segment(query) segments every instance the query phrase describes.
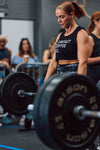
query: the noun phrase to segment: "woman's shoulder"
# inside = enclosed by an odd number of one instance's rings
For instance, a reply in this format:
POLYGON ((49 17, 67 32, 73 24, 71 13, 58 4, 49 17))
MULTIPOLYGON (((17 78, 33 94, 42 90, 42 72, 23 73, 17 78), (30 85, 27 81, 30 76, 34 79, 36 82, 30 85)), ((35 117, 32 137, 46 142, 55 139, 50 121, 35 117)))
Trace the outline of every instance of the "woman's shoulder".
POLYGON ((74 32, 78 34, 78 35, 82 35, 82 33, 84 37, 84 35, 88 36, 88 33, 87 33, 85 28, 81 26, 78 26, 74 32))
POLYGON ((12 64, 17 64, 22 63, 23 58, 18 56, 19 55, 15 55, 12 60, 12 64))
POLYGON ((11 52, 11 49, 9 48, 7 48, 8 52, 12 53, 11 52))
POLYGON ((85 34, 83 33, 87 33, 84 27, 80 26, 77 26, 73 32, 72 36, 73 35, 80 35, 81 33, 85 34))
POLYGON ((83 26, 79 26, 75 29, 82 30, 80 29, 86 30, 83 26))
POLYGON ((20 54, 16 54, 13 58, 18 58, 16 59, 21 58, 19 55, 20 54))
POLYGON ((44 54, 49 54, 50 52, 50 50, 49 49, 45 49, 43 53, 44 54))

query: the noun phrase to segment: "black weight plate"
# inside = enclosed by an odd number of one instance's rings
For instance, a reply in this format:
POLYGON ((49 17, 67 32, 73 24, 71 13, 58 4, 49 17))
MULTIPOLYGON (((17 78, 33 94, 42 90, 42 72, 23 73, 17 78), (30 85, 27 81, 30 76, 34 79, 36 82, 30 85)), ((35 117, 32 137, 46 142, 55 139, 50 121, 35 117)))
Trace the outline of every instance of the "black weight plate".
MULTIPOLYGON (((38 88, 37 94, 34 100, 34 107, 33 116, 35 124, 35 127, 37 134, 39 137, 43 142, 45 144, 49 147, 52 148, 56 146, 57 148, 57 146, 54 140, 53 139, 52 135, 50 134, 51 135, 47 135, 51 132, 49 131, 47 134, 46 130, 47 132, 50 128, 48 127, 48 120, 44 118, 41 118, 40 115, 40 107, 41 107, 42 115, 46 112, 44 112, 44 107, 42 107, 41 106, 42 99, 41 99, 44 92, 46 88, 50 83, 54 77, 52 77, 54 76, 50 77, 47 81, 43 83, 39 89, 38 88), (44 130, 44 123, 47 124, 47 127, 46 125, 44 130), (41 120, 41 119, 43 119, 42 123, 41 120), (49 141, 48 139, 49 137, 49 141)), ((54 75, 57 76, 59 75, 54 75)), ((43 106, 43 103, 42 104, 43 106)), ((44 104, 45 106, 45 103, 44 104)))
POLYGON ((83 149, 89 146, 90 143, 94 141, 94 140, 97 136, 98 128, 99 124, 99 120, 95 118, 86 118, 83 120, 78 120, 73 113, 74 107, 78 105, 83 105, 86 109, 91 110, 99 110, 100 107, 98 98, 98 94, 96 86, 92 80, 91 80, 87 77, 79 75, 69 75, 62 74, 58 75, 54 75, 50 80, 45 83, 45 88, 40 90, 39 91, 35 100, 35 105, 34 109, 36 125, 36 129, 38 134, 41 139, 45 144, 49 143, 53 148, 58 149, 68 150, 83 149), (39 128, 38 126, 39 123, 39 128))
POLYGON ((27 113, 27 107, 28 105, 33 103, 34 96, 30 97, 32 96, 28 96, 20 97, 18 95, 18 91, 20 90, 24 90, 26 92, 37 92, 37 87, 35 81, 29 76, 25 73, 19 72, 18 73, 14 73, 10 74, 3 80, 0 90, 1 103, 5 110, 10 113, 18 116, 22 115, 26 113, 27 113))
POLYGON ((96 85, 98 89, 99 96, 100 98, 100 80, 99 80, 96 85))

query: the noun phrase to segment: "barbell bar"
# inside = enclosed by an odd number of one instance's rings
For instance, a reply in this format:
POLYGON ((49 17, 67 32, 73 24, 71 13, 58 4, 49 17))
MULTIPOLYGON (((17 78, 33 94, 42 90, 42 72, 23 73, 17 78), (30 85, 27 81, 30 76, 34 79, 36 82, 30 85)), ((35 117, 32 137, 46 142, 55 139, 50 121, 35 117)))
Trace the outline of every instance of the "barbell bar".
POLYGON ((22 89, 18 91, 18 96, 21 97, 28 96, 32 96, 36 95, 36 93, 28 92, 26 92, 22 89))
POLYGON ((37 91, 37 87, 34 81, 31 77, 24 73, 15 73, 7 76, 4 80, 1 85, 0 92, 0 97, 2 106, 9 112, 15 115, 21 115, 26 113, 29 111, 33 111, 33 113, 35 124, 35 128, 37 133, 39 137, 43 142, 45 144, 49 147, 59 150, 74 150, 85 149, 90 144, 94 141, 97 136, 100 123, 99 122, 98 116, 100 108, 98 89, 93 81, 87 77, 80 75, 64 75, 66 74, 58 75, 56 74, 49 78, 37 91))
POLYGON ((96 111, 86 110, 84 106, 80 105, 82 106, 75 106, 74 110, 73 111, 73 112, 79 120, 82 120, 86 117, 91 117, 94 118, 92 117, 99 118, 100 120, 100 111, 96 111))

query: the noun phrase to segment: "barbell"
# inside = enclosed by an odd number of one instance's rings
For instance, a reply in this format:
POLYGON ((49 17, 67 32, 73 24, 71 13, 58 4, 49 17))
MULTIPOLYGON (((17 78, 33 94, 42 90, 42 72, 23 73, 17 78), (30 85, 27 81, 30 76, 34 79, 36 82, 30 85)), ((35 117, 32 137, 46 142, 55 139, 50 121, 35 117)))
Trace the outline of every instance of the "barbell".
POLYGON ((35 95, 37 91, 37 86, 34 80, 28 75, 25 73, 20 72, 16 73, 12 73, 10 74, 6 77, 5 77, 0 86, 0 102, 4 109, 8 112, 17 116, 20 116, 25 114, 29 112, 28 111, 27 108, 29 104, 33 104, 33 100, 35 95))
POLYGON ((49 78, 37 91, 37 87, 34 81, 31 77, 24 73, 15 73, 7 76, 3 81, 1 85, 0 92, 1 105, 9 112, 15 115, 21 115, 28 112, 27 107, 30 104, 34 103, 33 116, 34 116, 35 128, 38 135, 41 140, 45 144, 49 147, 58 150, 75 150, 84 149, 88 147, 94 141, 97 136, 100 123, 100 115, 99 88, 92 80, 87 77, 80 75, 73 74, 73 75, 60 74, 56 74, 49 78))

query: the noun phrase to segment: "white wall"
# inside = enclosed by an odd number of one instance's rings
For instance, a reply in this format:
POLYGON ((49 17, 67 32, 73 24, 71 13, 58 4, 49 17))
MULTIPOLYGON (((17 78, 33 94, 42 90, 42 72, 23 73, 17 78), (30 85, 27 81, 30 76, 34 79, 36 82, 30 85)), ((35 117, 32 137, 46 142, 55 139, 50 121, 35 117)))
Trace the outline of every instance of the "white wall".
POLYGON ((29 38, 29 40, 31 44, 33 49, 34 49, 34 44, 33 46, 34 40, 34 23, 33 21, 21 20, 14 20, 2 19, 1 22, 1 34, 5 34, 7 36, 8 42, 6 46, 7 47, 11 49, 12 51, 12 57, 18 53, 19 41, 20 43, 21 38, 25 38, 25 37, 29 38))

